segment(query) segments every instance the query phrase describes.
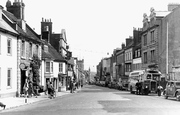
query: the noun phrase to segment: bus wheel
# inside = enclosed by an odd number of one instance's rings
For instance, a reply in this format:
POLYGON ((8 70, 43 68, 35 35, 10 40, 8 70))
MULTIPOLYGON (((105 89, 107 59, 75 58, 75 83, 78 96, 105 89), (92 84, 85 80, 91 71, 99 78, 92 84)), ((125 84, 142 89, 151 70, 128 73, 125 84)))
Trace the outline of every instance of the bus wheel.
POLYGON ((180 101, 180 92, 177 92, 176 95, 176 100, 179 101, 180 101))

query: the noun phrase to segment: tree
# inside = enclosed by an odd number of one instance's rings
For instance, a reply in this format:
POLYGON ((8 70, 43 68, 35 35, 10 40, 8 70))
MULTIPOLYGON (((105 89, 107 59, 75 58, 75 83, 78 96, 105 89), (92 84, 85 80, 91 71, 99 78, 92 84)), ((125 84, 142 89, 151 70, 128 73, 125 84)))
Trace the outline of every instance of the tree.
POLYGON ((33 55, 32 62, 31 60, 30 67, 32 68, 33 78, 32 77, 33 86, 39 86, 40 81, 39 68, 40 70, 41 61, 37 55, 33 55))

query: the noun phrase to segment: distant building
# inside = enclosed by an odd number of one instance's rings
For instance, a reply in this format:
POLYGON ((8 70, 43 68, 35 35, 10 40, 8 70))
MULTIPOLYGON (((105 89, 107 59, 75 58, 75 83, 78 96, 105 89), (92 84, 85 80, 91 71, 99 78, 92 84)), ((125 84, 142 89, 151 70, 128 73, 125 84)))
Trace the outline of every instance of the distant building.
POLYGON ((142 29, 141 28, 135 29, 137 28, 134 28, 133 33, 133 43, 134 41, 133 48, 133 58, 132 67, 132 71, 137 70, 141 70, 142 69, 142 65, 141 50, 141 37, 142 29))
POLYGON ((125 44, 122 43, 121 48, 121 50, 117 51, 116 55, 117 57, 117 65, 116 63, 117 71, 117 80, 120 82, 124 80, 125 78, 126 80, 125 73, 125 55, 124 57, 125 53, 125 44))
POLYGON ((133 39, 134 38, 130 37, 126 39, 126 45, 124 53, 125 58, 124 56, 125 70, 125 76, 123 82, 126 83, 127 83, 129 75, 129 74, 132 70, 133 56, 133 39))

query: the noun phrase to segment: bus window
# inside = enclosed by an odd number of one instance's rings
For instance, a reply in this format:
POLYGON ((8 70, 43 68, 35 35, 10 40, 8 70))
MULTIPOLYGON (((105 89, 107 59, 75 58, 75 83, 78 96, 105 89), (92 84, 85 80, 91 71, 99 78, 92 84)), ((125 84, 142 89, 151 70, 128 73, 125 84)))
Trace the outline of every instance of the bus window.
POLYGON ((147 79, 151 79, 151 74, 147 74, 147 79))
POLYGON ((156 74, 152 74, 153 78, 153 80, 160 80, 160 75, 156 74))

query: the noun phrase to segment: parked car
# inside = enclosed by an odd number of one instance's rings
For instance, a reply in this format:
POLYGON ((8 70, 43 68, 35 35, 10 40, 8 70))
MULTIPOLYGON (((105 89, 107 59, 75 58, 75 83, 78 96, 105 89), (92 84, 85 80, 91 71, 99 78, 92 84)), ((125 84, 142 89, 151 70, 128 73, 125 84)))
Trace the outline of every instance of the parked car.
POLYGON ((168 81, 166 85, 166 88, 164 94, 165 98, 168 99, 168 97, 176 97, 176 100, 179 101, 180 101, 180 81, 168 81))

